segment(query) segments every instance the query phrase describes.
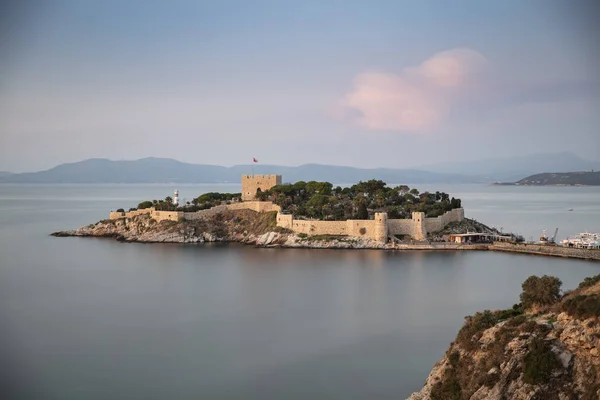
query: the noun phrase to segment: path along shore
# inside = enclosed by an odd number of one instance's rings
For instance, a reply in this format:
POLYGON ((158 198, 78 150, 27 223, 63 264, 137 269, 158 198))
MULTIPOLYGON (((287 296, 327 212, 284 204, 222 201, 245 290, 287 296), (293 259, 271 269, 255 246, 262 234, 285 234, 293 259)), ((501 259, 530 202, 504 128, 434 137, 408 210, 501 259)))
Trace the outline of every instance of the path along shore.
POLYGON ((393 249, 406 250, 445 250, 450 251, 455 250, 478 251, 496 251, 538 255, 572 258, 600 261, 600 250, 573 248, 558 246, 527 244, 518 244, 502 242, 497 242, 490 244, 460 244, 437 242, 433 242, 429 244, 396 244, 393 249))

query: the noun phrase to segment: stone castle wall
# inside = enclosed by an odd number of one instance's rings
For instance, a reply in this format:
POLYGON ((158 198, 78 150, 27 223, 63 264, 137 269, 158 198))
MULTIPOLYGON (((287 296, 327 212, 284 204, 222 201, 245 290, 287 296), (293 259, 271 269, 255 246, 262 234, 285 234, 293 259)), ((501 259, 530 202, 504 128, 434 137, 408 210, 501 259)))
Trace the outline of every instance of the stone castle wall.
POLYGON ((461 208, 450 211, 437 218, 425 218, 425 214, 421 212, 414 212, 411 219, 387 219, 387 213, 375 213, 375 218, 371 220, 322 221, 316 220, 295 220, 292 215, 277 213, 277 226, 289 229, 296 233, 301 233, 309 235, 343 235, 361 237, 368 237, 374 240, 386 242, 389 235, 407 235, 416 240, 425 240, 428 232, 440 231, 448 222, 463 220, 465 211, 461 208), (431 231, 427 230, 428 226, 437 229, 431 231))
POLYGON ((411 219, 387 219, 387 213, 375 213, 375 218, 370 220, 323 221, 317 220, 295 220, 291 214, 282 214, 279 206, 271 202, 253 201, 247 201, 225 205, 216 206, 210 209, 193 212, 171 211, 160 211, 150 208, 126 212, 110 212, 110 219, 129 218, 144 214, 148 214, 158 222, 165 220, 177 221, 203 219, 227 210, 237 210, 248 209, 257 212, 277 212, 277 226, 289 229, 296 233, 311 235, 338 235, 343 236, 366 237, 386 243, 388 236, 401 235, 406 235, 420 241, 425 240, 428 232, 437 232, 451 222, 460 221, 464 218, 464 209, 454 209, 436 218, 425 218, 423 212, 414 212, 411 219))
POLYGON ((242 201, 251 201, 255 199, 255 195, 258 189, 262 191, 268 190, 274 186, 282 183, 282 175, 242 175, 242 201))
POLYGON ((238 210, 247 209, 259 212, 269 212, 274 211, 278 212, 282 209, 277 205, 271 202, 252 201, 240 202, 227 205, 221 205, 213 207, 209 209, 193 212, 171 211, 157 211, 154 207, 126 212, 117 212, 111 211, 109 217, 111 220, 123 218, 132 218, 139 215, 151 214, 149 216, 159 222, 165 220, 179 221, 184 219, 187 220, 195 220, 207 218, 213 216, 226 210, 238 210))
POLYGON ((277 212, 281 211, 281 207, 269 201, 245 201, 243 202, 233 203, 226 206, 227 210, 234 210, 249 209, 258 212, 266 212, 277 211, 277 212))
POLYGON ((126 212, 111 212, 109 217, 111 220, 123 218, 132 218, 139 215, 150 214, 150 217, 154 219, 158 222, 165 220, 178 221, 183 218, 185 213, 180 211, 161 211, 155 210, 155 207, 148 208, 126 212))
POLYGON ((425 218, 425 230, 430 233, 439 231, 443 229, 447 225, 452 222, 462 221, 464 218, 464 208, 458 208, 445 213, 439 217, 433 218, 425 218))
POLYGON ((194 220, 203 219, 211 217, 228 209, 228 205, 220 205, 211 208, 194 212, 183 212, 183 219, 188 220, 194 220))

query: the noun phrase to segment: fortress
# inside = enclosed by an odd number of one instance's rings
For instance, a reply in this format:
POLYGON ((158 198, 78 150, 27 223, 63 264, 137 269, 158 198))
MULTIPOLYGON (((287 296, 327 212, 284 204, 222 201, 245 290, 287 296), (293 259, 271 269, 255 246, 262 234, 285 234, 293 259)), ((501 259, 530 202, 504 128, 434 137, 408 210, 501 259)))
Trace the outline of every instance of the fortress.
POLYGON ((255 195, 259 189, 262 191, 268 190, 274 186, 282 184, 282 175, 242 175, 242 201, 250 201, 255 199, 255 195))
POLYGON ((385 243, 390 236, 403 235, 409 236, 418 241, 426 240, 428 233, 440 231, 451 222, 463 221, 464 217, 464 208, 458 208, 451 210, 436 218, 426 218, 424 212, 412 212, 412 219, 389 219, 386 212, 375 213, 373 220, 357 220, 331 221, 295 219, 292 214, 283 214, 279 206, 269 201, 258 201, 254 199, 258 190, 264 191, 282 183, 282 175, 242 175, 242 202, 235 202, 230 204, 217 206, 210 209, 195 212, 173 211, 161 211, 150 208, 126 212, 110 212, 110 219, 129 218, 142 214, 148 214, 157 221, 168 220, 175 221, 201 219, 226 210, 250 209, 259 212, 277 212, 277 226, 288 229, 298 234, 315 235, 338 235, 368 238, 385 243))

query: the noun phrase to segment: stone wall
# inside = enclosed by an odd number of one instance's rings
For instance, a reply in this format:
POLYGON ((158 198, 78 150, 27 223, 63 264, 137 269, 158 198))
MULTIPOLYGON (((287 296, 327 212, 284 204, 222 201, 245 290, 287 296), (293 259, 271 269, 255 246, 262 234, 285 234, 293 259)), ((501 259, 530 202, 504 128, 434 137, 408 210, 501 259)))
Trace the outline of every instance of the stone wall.
POLYGON ((228 209, 228 205, 220 205, 211 208, 194 212, 184 212, 182 217, 186 220, 193 220, 202 219, 206 218, 211 217, 228 209))
POLYGON ((150 208, 142 209, 125 212, 110 212, 110 219, 128 218, 132 218, 141 215, 150 214, 150 217, 154 219, 158 222, 165 220, 179 221, 184 217, 184 213, 180 211, 159 211, 154 209, 156 208, 152 207, 150 208))
POLYGON ((528 244, 517 244, 502 242, 495 242, 487 248, 490 250, 512 252, 530 254, 534 254, 555 256, 596 260, 600 261, 600 250, 596 249, 582 249, 559 246, 540 245, 528 244))
POLYGON ((281 211, 281 207, 269 201, 245 201, 243 202, 234 203, 227 205, 227 210, 234 210, 249 209, 258 212, 266 212, 277 211, 277 212, 281 211))
POLYGON ((292 223, 292 230, 296 233, 301 233, 309 235, 348 235, 346 228, 347 226, 347 221, 330 221, 308 220, 296 220, 294 219, 292 223))
POLYGON ((381 226, 377 227, 377 222, 374 220, 345 220, 346 226, 346 231, 349 236, 363 237, 367 237, 376 240, 380 240, 384 242, 386 241, 380 238, 386 233, 378 231, 381 226))
POLYGON ((123 218, 127 215, 126 214, 125 212, 117 212, 111 211, 110 214, 109 219, 112 220, 123 218))
POLYGON ((386 242, 389 235, 407 235, 418 241, 425 240, 429 231, 427 226, 440 230, 449 222, 462 220, 464 213, 464 209, 456 209, 436 218, 425 218, 425 214, 421 212, 414 212, 411 219, 387 219, 387 213, 375 213, 374 220, 319 221, 315 220, 295 220, 292 215, 277 213, 277 226, 292 230, 296 233, 301 233, 309 235, 342 235, 362 237, 368 237, 377 241, 386 242))
POLYGON ((274 186, 282 183, 282 175, 242 175, 242 201, 250 201, 255 199, 255 195, 258 189, 262 191, 268 190, 274 186))
POLYGON ((184 216, 184 212, 178 211, 159 211, 153 210, 151 213, 151 218, 155 219, 158 223, 164 220, 177 221, 178 221, 182 220, 184 216))
POLYGON ((110 219, 131 218, 132 218, 139 215, 150 214, 154 212, 155 210, 152 206, 151 208, 141 209, 125 212, 110 212, 110 219))
POLYGON ((157 211, 154 207, 126 212, 117 212, 111 211, 109 217, 111 220, 123 218, 132 218, 139 215, 151 214, 149 216, 158 222, 165 220, 179 221, 183 219, 190 220, 194 220, 206 218, 213 216, 226 210, 238 210, 247 209, 259 212, 267 212, 276 211, 278 212, 282 209, 277 205, 271 202, 253 201, 248 201, 216 206, 209 209, 194 212, 172 211, 157 211))
POLYGON ((389 219, 387 224, 388 226, 388 231, 389 235, 407 235, 413 238, 413 239, 421 241, 426 239, 427 235, 426 222, 425 214, 421 212, 412 212, 412 219, 389 219))
POLYGON ((425 218, 424 222, 426 232, 430 233, 437 232, 443 229, 447 225, 452 222, 462 221, 464 218, 464 208, 458 208, 447 212, 442 215, 435 218, 425 218))
POLYGON ((293 230, 293 215, 289 214, 283 214, 279 212, 278 211, 276 220, 277 222, 277 226, 287 229, 293 230))
POLYGON ((388 219, 388 232, 390 236, 399 235, 406 235, 413 236, 413 226, 412 219, 388 219))

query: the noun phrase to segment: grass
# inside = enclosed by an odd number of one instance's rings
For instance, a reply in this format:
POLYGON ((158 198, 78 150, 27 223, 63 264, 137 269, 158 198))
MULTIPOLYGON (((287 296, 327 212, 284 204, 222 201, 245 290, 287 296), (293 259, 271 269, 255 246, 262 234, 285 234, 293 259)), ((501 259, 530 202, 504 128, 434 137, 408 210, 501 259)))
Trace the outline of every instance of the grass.
POLYGON ((341 235, 319 234, 321 235, 313 235, 308 238, 311 240, 320 241, 324 241, 328 242, 333 241, 344 241, 345 237, 341 235))

